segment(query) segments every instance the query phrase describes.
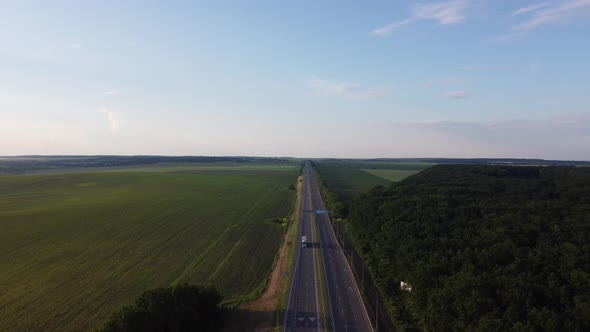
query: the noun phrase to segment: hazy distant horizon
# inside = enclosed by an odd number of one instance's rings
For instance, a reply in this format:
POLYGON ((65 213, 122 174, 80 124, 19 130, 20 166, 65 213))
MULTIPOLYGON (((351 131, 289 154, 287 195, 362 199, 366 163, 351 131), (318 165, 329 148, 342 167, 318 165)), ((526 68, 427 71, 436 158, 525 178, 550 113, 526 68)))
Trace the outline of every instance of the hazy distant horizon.
POLYGON ((535 158, 501 157, 423 157, 369 157, 365 158, 355 157, 311 157, 289 156, 278 156, 246 155, 177 155, 155 154, 104 154, 100 155, 92 154, 52 155, 35 154, 31 155, 0 155, 0 159, 37 158, 49 158, 54 157, 59 158, 88 157, 173 157, 203 157, 226 158, 253 158, 276 159, 293 159, 310 160, 314 159, 355 160, 438 160, 443 160, 447 159, 452 160, 459 160, 463 159, 468 160, 516 160, 535 160, 554 161, 577 162, 590 162, 590 160, 572 159, 557 159, 535 158))
POLYGON ((22 1, 1 2, 0 89, 0 155, 113 155, 282 155, 349 158, 415 157, 438 154, 450 158, 484 158, 491 155, 519 158, 567 160, 590 160, 590 42, 590 0, 530 1, 457 0, 396 2, 386 1, 346 3, 307 1, 288 3, 268 1, 146 3, 142 1, 22 1))

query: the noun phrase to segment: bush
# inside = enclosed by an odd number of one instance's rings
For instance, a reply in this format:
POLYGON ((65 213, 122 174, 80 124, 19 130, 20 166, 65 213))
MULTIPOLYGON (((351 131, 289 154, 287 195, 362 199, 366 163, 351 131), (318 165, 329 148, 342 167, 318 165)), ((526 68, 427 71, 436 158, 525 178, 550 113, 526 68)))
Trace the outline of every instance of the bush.
POLYGON ((215 289, 200 289, 194 286, 184 284, 182 285, 155 289, 144 292, 132 305, 126 305, 113 314, 110 319, 100 330, 106 332, 127 331, 219 331, 222 322, 221 310, 218 306, 222 298, 215 289))

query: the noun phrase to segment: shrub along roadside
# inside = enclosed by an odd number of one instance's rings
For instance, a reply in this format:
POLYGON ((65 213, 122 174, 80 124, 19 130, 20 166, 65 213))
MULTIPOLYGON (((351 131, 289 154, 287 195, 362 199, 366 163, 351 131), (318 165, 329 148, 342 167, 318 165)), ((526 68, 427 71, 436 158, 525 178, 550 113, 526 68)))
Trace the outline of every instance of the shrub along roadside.
POLYGON ((223 322, 223 310, 219 305, 222 298, 216 290, 211 288, 201 288, 186 284, 149 290, 137 298, 134 304, 123 306, 111 316, 110 320, 98 330, 102 332, 145 331, 219 331, 223 322))

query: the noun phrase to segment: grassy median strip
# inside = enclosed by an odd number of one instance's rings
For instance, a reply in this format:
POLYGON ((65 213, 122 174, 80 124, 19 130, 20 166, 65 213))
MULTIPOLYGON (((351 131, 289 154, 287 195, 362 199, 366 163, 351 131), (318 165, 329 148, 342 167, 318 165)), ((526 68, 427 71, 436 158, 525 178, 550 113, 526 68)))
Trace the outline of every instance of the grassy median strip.
MULTIPOLYGON (((319 240, 320 239, 317 226, 317 221, 315 213, 312 213, 311 219, 314 241, 316 244, 313 248, 316 259, 315 262, 316 268, 317 288, 319 295, 321 311, 321 316, 323 317, 321 327, 325 331, 330 331, 332 326, 330 312, 328 308, 329 304, 329 300, 325 272, 324 270, 323 257, 321 253, 322 248, 321 248, 319 240)), ((311 210, 315 212, 315 205, 314 207, 311 192, 309 196, 311 210)))

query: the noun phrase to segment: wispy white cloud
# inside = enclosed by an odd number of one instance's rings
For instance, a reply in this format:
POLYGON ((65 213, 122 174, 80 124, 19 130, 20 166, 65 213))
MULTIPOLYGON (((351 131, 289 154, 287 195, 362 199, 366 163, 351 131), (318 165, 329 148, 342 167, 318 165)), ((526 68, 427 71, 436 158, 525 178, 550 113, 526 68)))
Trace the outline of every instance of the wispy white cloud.
POLYGON ((530 31, 543 26, 550 25, 570 23, 582 18, 590 16, 590 0, 570 0, 558 2, 547 3, 543 6, 530 6, 519 9, 514 13, 526 14, 530 14, 529 18, 519 24, 514 26, 512 30, 517 32, 530 31))
POLYGON ((446 93, 446 95, 447 97, 457 99, 462 99, 470 97, 470 95, 468 92, 464 91, 450 91, 446 93))
POLYGON ((466 11, 469 5, 469 1, 465 0, 455 0, 453 1, 448 1, 425 4, 417 5, 414 9, 414 16, 421 19, 428 19, 435 20, 444 25, 455 24, 465 21, 466 15, 466 11))
POLYGON ((375 99, 384 95, 391 88, 386 86, 366 86, 356 83, 337 82, 325 80, 318 77, 313 77, 307 82, 307 87, 310 91, 312 95, 319 96, 337 96, 352 99, 375 99))
POLYGON ((413 18, 409 18, 404 20, 392 23, 373 30, 371 33, 372 35, 381 36, 389 35, 399 29, 409 24, 415 20, 413 18))
POLYGON ((117 131, 120 127, 121 122, 118 114, 112 111, 111 111, 107 108, 100 108, 98 111, 106 114, 111 127, 111 131, 117 131))
POLYGON ((542 3, 534 4, 524 7, 521 8, 517 10, 512 13, 512 16, 516 16, 524 14, 541 9, 542 8, 550 6, 554 4, 554 2, 544 2, 542 3))
POLYGON ((82 44, 78 43, 72 43, 68 45, 68 48, 75 49, 80 49, 82 48, 82 44))
POLYGON ((107 90, 109 91, 105 91, 103 94, 107 96, 111 96, 123 94, 122 93, 121 91, 111 90, 107 90))
POLYGON ((439 22, 439 24, 446 25, 461 23, 465 20, 467 15, 466 13, 470 4, 470 0, 453 0, 451 1, 435 2, 418 4, 413 7, 412 16, 406 19, 396 22, 391 23, 375 29, 371 31, 371 35, 380 36, 386 36, 401 28, 418 20, 434 20, 439 22))

